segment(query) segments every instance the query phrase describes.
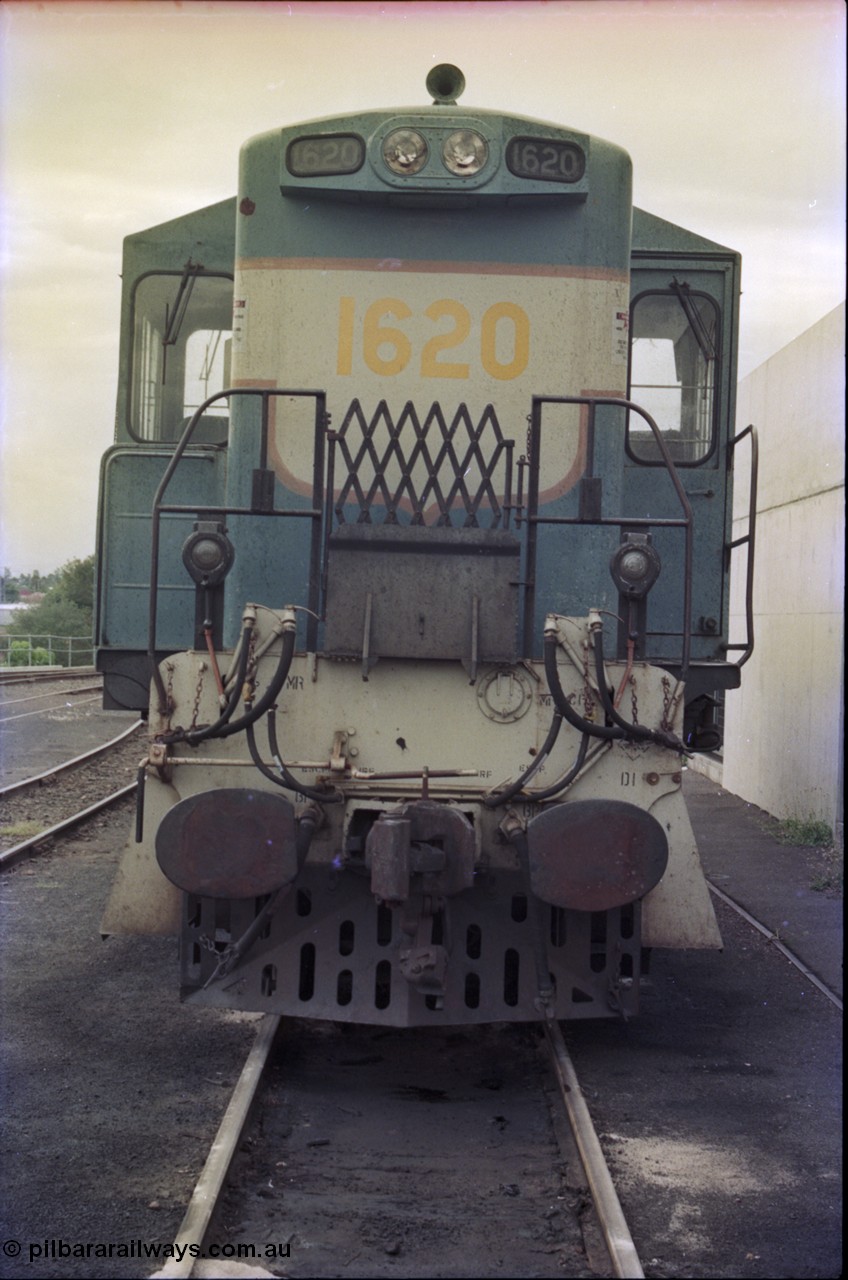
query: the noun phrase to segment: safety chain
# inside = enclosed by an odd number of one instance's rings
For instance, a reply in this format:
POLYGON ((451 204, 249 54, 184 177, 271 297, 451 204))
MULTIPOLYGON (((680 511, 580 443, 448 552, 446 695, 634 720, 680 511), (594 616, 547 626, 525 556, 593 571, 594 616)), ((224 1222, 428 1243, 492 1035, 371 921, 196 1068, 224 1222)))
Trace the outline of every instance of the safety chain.
POLYGON ((167 674, 166 693, 167 715, 169 722, 175 708, 173 693, 173 684, 175 668, 174 663, 169 661, 165 663, 167 674))
POLYGON ((199 713, 201 699, 203 687, 203 673, 207 670, 207 665, 205 661, 201 661, 198 670, 198 678, 195 693, 190 729, 195 730, 197 726, 197 720, 199 713))
POLYGON ((671 687, 670 679, 666 676, 662 676, 663 700, 663 716, 661 722, 661 728, 665 731, 671 731, 673 715, 669 715, 672 710, 671 687))
POLYGON ((198 935, 198 944, 200 948, 209 952, 216 956, 219 960, 226 956, 232 949, 232 944, 228 944, 223 950, 219 950, 215 940, 204 934, 198 935))
POLYGON ((635 676, 631 673, 629 682, 631 686, 631 698, 632 720, 633 725, 639 725, 638 711, 637 690, 635 676))

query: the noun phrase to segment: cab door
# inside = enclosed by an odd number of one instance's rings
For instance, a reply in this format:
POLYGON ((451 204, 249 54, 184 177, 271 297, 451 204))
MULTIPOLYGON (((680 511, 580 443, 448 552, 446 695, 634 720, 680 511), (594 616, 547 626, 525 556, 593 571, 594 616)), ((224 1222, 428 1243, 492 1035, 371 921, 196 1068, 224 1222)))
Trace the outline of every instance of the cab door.
MULTIPOLYGON (((724 662, 728 625, 728 586, 725 548, 730 539, 732 500, 728 445, 734 430, 736 367, 736 324, 738 289, 738 256, 726 250, 716 254, 636 251, 632 265, 628 396, 655 419, 692 507, 694 525, 691 628, 693 661, 724 662)), ((671 662, 680 655, 682 634, 684 536, 682 529, 658 528, 652 536, 664 568, 648 600, 646 655, 671 662)), ((625 441, 625 511, 638 511, 660 519, 680 516, 680 505, 653 434, 643 418, 630 413, 625 441)), ((679 238, 688 234, 675 227, 679 238)))

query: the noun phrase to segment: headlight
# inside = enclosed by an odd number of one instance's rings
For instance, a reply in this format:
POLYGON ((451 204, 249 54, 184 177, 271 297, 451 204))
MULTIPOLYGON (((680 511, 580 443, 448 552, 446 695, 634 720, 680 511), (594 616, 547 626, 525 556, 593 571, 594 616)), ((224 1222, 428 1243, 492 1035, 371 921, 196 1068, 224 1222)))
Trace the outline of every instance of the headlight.
POLYGON ((610 571, 619 592, 632 599, 637 599, 646 595, 658 577, 661 569, 660 557, 645 535, 629 534, 626 539, 616 550, 611 559, 610 571))
POLYGON ((187 570, 197 584, 203 586, 214 586, 223 581, 233 564, 235 555, 234 549, 219 523, 201 521, 182 547, 182 559, 187 570))
POLYGON ((382 150, 383 158, 387 166, 396 174, 405 175, 418 173, 426 163, 428 155, 427 143, 422 135, 413 129, 403 128, 392 131, 384 140, 382 150))
POLYGON ((443 163, 450 172, 459 176, 468 176, 478 173, 484 166, 488 158, 488 144, 482 136, 473 130, 463 129, 450 134, 444 143, 442 153, 443 163))

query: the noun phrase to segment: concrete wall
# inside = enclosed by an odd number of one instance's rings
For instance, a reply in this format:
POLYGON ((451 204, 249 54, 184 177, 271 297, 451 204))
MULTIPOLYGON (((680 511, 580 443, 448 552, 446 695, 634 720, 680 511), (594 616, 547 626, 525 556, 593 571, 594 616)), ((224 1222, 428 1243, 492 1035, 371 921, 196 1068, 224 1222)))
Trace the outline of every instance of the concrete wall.
MULTIPOLYGON (((756 651, 742 672, 742 688, 727 695, 722 786, 780 818, 815 818, 826 822, 842 839, 843 692, 845 333, 844 308, 840 306, 740 382, 738 396, 737 431, 754 422, 759 431, 760 461, 754 606, 756 651)), ((734 510, 734 538, 744 534, 750 457, 744 444, 738 448, 734 510)), ((742 639, 744 632, 744 550, 735 551, 731 640, 742 639)))

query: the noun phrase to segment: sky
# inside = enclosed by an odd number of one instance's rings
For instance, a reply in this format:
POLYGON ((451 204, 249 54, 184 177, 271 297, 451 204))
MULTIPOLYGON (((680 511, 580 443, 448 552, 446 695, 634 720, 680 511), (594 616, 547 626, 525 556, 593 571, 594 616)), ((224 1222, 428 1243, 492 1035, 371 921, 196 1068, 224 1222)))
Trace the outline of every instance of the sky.
POLYGON ((744 377, 845 299, 845 4, 839 0, 506 0, 493 3, 261 3, 92 0, 0 1, 0 232, 2 240, 0 567, 45 573, 94 551, 99 458, 114 438, 122 237, 235 194, 239 145, 250 136, 275 127, 357 109, 428 104, 424 78, 435 63, 460 65, 468 82, 461 105, 514 111, 598 135, 623 146, 633 156, 635 205, 741 252, 743 264, 739 374, 744 377))

